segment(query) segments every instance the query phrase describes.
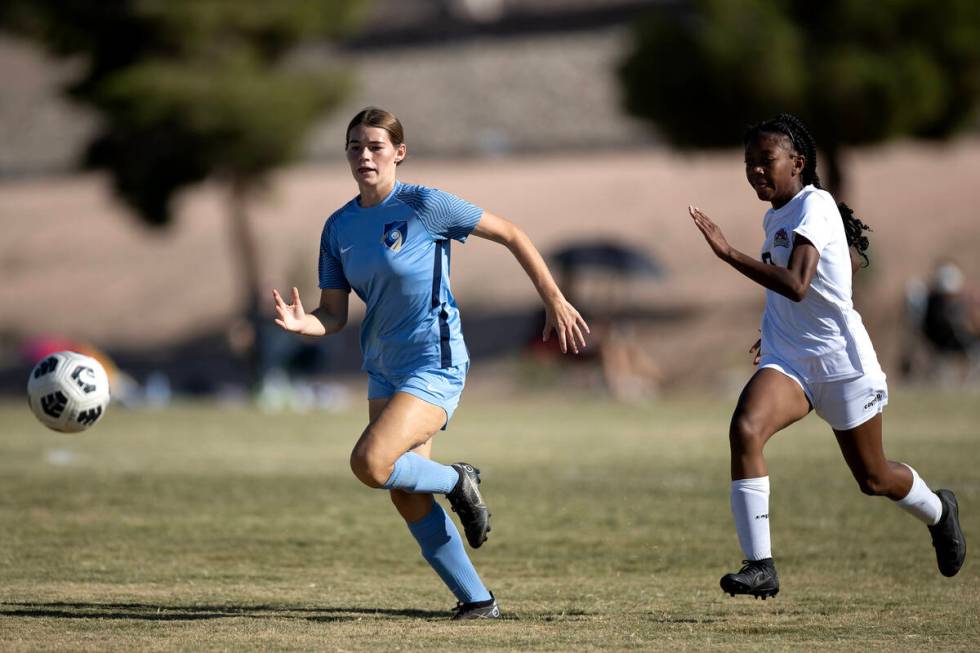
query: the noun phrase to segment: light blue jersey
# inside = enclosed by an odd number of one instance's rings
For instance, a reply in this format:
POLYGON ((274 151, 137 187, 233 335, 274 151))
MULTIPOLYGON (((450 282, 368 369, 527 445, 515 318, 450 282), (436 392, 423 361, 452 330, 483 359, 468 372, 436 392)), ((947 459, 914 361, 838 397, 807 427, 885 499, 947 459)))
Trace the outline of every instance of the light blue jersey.
POLYGON ((416 370, 459 366, 469 361, 462 333, 458 310, 449 283, 450 238, 463 242, 480 220, 483 210, 450 194, 423 186, 396 183, 392 191, 379 205, 363 209, 355 197, 327 220, 322 233, 319 262, 319 288, 352 290, 366 303, 366 314, 362 324, 360 338, 364 370, 387 377, 407 374, 416 370))

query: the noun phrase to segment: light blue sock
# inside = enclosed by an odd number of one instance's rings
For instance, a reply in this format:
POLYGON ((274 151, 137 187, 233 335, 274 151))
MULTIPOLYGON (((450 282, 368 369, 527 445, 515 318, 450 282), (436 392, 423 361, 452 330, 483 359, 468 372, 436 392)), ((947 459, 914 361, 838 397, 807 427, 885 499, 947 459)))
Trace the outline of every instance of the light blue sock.
POLYGON ((399 457, 395 462, 393 471, 383 487, 387 489, 397 489, 410 493, 434 493, 445 494, 451 491, 459 479, 459 473, 453 467, 435 462, 412 452, 408 452, 399 457))
POLYGON ((462 539, 455 525, 437 501, 433 501, 433 509, 424 517, 415 523, 408 523, 408 528, 420 545, 421 553, 459 601, 466 603, 489 600, 491 596, 479 577, 473 565, 465 551, 462 539))

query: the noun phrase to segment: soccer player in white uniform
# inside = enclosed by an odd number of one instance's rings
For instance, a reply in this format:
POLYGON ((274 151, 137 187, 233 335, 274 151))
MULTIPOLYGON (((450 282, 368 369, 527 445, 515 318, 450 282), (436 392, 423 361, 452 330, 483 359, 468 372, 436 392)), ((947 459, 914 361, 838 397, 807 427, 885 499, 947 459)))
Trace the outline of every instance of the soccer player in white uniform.
POLYGON ((315 311, 305 312, 295 287, 289 304, 273 289, 277 324, 288 331, 320 337, 340 331, 347 322, 349 293, 352 289, 367 306, 360 336, 364 370, 368 373, 369 424, 354 447, 350 461, 353 474, 368 487, 389 490, 392 501, 418 543, 423 556, 458 600, 453 619, 499 618, 500 614, 495 598, 483 584, 463 546, 460 533, 432 494, 445 494, 461 521, 470 546, 481 547, 490 529, 490 514, 479 490, 479 470, 466 463, 446 465, 431 460, 432 437, 447 426, 459 401, 469 364, 456 303, 449 284, 450 240, 464 241, 471 234, 505 245, 522 265, 541 297, 546 311, 545 340, 554 332, 563 353, 584 347, 588 326, 574 307, 565 300, 537 249, 520 228, 453 195, 420 185, 403 184, 396 179, 396 167, 407 154, 402 125, 392 113, 372 107, 359 112, 348 125, 344 150, 360 194, 335 212, 325 223, 320 242, 319 272, 320 302, 315 311))
POLYGON ((932 492, 915 470, 903 463, 886 460, 882 445, 882 412, 888 401, 886 380, 860 316, 852 305, 852 278, 869 243, 862 233, 867 227, 843 204, 837 205, 831 195, 820 188, 814 139, 799 119, 787 113, 749 128, 745 137, 746 177, 760 200, 772 203, 764 218, 765 241, 760 261, 731 247, 715 223, 696 207, 689 207, 690 216, 716 255, 744 275, 767 289, 757 356, 758 368, 741 394, 730 425, 731 471, 731 507, 745 562, 740 571, 722 576, 721 588, 730 595, 747 594, 763 598, 777 595, 779 583, 771 552, 769 521, 769 478, 763 448, 770 437, 814 410, 834 431, 843 455, 863 494, 887 496, 929 527, 941 574, 955 576, 964 561, 966 549, 955 496, 949 489, 932 492))

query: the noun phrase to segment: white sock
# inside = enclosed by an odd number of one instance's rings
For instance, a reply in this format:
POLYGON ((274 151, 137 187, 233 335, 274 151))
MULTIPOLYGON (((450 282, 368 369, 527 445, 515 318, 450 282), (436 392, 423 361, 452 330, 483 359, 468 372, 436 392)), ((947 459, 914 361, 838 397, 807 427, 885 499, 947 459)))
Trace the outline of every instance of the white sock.
POLYGON ((769 499, 770 489, 769 476, 731 481, 731 507, 740 544, 746 559, 751 560, 759 560, 772 557, 769 524, 769 499))
POLYGON ((939 498, 919 476, 915 470, 902 462, 911 471, 913 478, 913 484, 908 494, 903 499, 896 501, 897 505, 928 525, 934 525, 938 523, 942 514, 942 504, 939 498))

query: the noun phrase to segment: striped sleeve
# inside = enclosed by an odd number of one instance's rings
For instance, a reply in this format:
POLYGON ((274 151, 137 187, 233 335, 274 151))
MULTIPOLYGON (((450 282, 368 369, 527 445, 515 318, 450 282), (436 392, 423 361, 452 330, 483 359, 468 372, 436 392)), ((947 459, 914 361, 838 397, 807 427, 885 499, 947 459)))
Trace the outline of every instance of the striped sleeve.
POLYGON ((418 190, 412 203, 425 229, 438 239, 454 239, 463 243, 479 222, 483 214, 482 209, 454 195, 435 189, 420 187, 414 187, 418 190))
POLYGON ((319 282, 319 289, 338 289, 350 291, 351 287, 344 273, 341 261, 336 250, 336 246, 333 236, 334 219, 333 215, 325 224, 321 235, 318 270, 319 282))

